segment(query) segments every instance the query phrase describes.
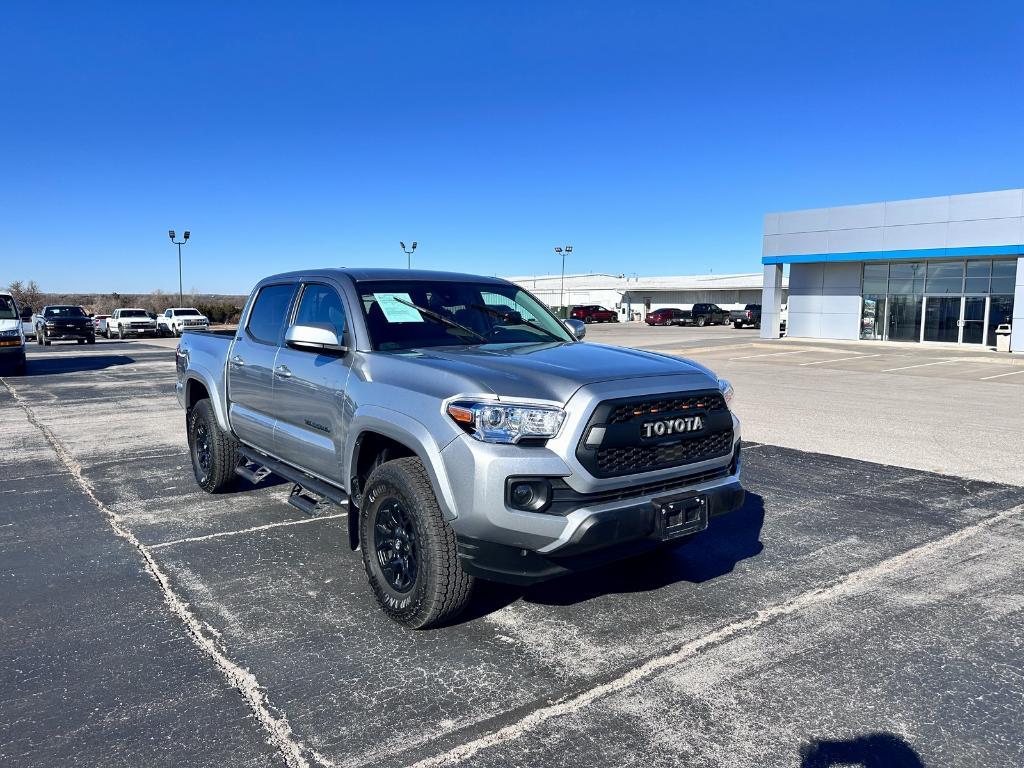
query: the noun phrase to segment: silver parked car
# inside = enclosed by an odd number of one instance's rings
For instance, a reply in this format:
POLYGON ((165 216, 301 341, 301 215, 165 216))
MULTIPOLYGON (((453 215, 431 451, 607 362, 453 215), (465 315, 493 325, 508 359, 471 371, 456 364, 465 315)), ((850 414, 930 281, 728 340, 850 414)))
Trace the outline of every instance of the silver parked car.
POLYGON ((404 270, 350 269, 286 273, 262 280, 250 295, 237 332, 184 334, 177 348, 177 395, 184 407, 194 475, 209 493, 226 490, 238 475, 258 483, 269 471, 293 482, 292 504, 315 515, 325 501, 348 502, 349 544, 361 552, 369 583, 383 611, 408 627, 422 628, 449 620, 467 604, 475 578, 526 584, 679 543, 706 529, 710 517, 736 509, 745 499, 740 483, 740 426, 729 406, 733 388, 698 363, 650 352, 579 342, 574 333, 583 323, 560 320, 526 290, 504 280, 467 275, 404 270))

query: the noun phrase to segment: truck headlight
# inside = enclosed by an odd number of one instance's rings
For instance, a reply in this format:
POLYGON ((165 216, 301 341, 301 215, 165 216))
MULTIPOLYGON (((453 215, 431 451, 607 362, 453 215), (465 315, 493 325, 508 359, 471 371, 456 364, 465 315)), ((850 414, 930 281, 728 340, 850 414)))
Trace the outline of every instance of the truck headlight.
POLYGON ((727 405, 731 403, 735 395, 734 390, 730 382, 725 379, 719 379, 718 382, 719 388, 727 405))
POLYGON ((449 404, 446 409, 447 414, 473 437, 484 442, 510 444, 529 438, 546 439, 556 437, 565 417, 564 410, 552 406, 490 402, 457 401, 449 404))

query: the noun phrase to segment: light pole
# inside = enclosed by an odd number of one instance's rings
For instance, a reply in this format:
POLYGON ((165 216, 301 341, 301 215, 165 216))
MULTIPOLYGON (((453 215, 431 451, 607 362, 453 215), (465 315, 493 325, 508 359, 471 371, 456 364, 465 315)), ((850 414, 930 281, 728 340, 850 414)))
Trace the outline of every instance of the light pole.
POLYGON ((411 245, 411 249, 407 249, 405 243, 400 241, 400 245, 403 251, 407 256, 407 268, 411 270, 411 259, 412 253, 416 250, 417 246, 417 242, 413 241, 411 245))
POLYGON ((564 281, 565 257, 573 252, 573 245, 566 245, 564 248, 560 247, 555 247, 554 250, 557 254, 560 254, 562 263, 561 268, 560 303, 560 311, 564 304, 564 281))
POLYGON ((176 235, 174 230, 169 230, 168 233, 170 239, 173 244, 177 245, 178 250, 179 272, 179 307, 183 306, 182 273, 181 248, 189 239, 190 235, 190 231, 186 230, 184 232, 182 241, 176 241, 176 235))

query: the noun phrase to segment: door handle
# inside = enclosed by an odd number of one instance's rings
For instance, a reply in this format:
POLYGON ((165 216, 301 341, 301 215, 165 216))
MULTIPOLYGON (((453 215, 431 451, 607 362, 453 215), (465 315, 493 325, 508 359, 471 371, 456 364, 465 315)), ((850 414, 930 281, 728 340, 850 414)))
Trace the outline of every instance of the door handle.
POLYGON ((286 365, 280 365, 275 370, 275 375, 284 378, 289 378, 293 375, 286 365))
POLYGON ((245 364, 244 359, 237 355, 236 355, 231 358, 230 363, 236 366, 244 366, 245 364))

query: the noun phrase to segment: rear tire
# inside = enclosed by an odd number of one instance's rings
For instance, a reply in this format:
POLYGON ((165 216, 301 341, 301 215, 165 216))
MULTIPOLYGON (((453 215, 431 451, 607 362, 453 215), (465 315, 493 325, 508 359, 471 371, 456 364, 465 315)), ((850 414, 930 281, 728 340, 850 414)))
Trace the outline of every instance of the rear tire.
POLYGON ((106 339, 110 340, 111 338, 111 333, 109 327, 109 326, 105 329, 104 334, 106 339))
POLYGON ((424 465, 418 457, 408 457, 386 462, 374 469, 367 481, 359 512, 360 543, 364 566, 371 588, 380 607, 391 618, 409 629, 425 629, 454 619, 469 603, 475 579, 463 570, 458 560, 455 534, 443 517, 424 465))
POLYGON ((186 418, 188 441, 194 474, 198 485, 208 493, 217 493, 229 488, 234 484, 236 477, 235 470, 239 463, 239 445, 235 438, 222 430, 217 422, 211 403, 208 399, 202 399, 188 411, 186 418))
POLYGON ((706 323, 706 318, 702 316, 697 318, 696 323, 697 327, 704 327, 706 323))

